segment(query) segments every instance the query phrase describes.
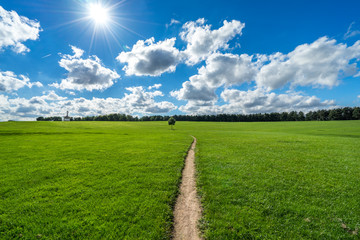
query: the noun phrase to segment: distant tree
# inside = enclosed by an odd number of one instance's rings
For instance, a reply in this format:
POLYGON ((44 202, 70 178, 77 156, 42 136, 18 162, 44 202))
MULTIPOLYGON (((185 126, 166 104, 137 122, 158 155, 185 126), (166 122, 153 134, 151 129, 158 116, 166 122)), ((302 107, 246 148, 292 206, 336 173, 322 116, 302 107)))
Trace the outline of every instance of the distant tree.
POLYGON ((319 120, 319 113, 317 111, 313 111, 315 112, 312 112, 312 120, 316 121, 319 120))
POLYGON ((288 115, 287 120, 290 121, 296 121, 298 117, 298 115, 296 111, 291 111, 288 115))
POLYGON ((174 126, 176 122, 175 118, 171 117, 168 119, 168 125, 170 125, 172 130, 173 130, 173 126, 174 126))
POLYGON ((349 107, 344 107, 342 110, 342 119, 345 120, 351 120, 352 118, 353 113, 353 109, 349 107))
POLYGON ((301 110, 298 114, 298 121, 305 121, 305 115, 301 110))
POLYGON ((314 119, 312 119, 313 113, 312 111, 308 111, 310 112, 306 113, 305 118, 306 121, 310 121, 314 119))
POLYGON ((288 117, 288 113, 286 112, 282 112, 280 116, 280 120, 283 121, 287 121, 288 117))
POLYGON ((342 120, 342 113, 343 113, 342 109, 338 108, 336 109, 334 109, 330 110, 329 116, 329 120, 342 120))
POLYGON ((356 120, 360 120, 360 108, 359 107, 355 107, 352 113, 352 119, 356 120))
MULTIPOLYGON (((228 114, 206 115, 175 115, 171 118, 177 119, 177 121, 196 121, 219 122, 259 122, 282 121, 318 121, 341 120, 360 120, 360 108, 358 107, 350 108, 352 107, 343 107, 345 108, 330 109, 311 111, 307 113, 293 111, 289 112, 275 113, 277 112, 269 113, 239 114, 228 114)), ((70 121, 163 121, 170 120, 168 116, 155 115, 151 116, 144 116, 140 117, 122 114, 120 113, 113 113, 113 114, 93 116, 79 117, 71 118, 70 121)), ((36 121, 62 121, 62 117, 52 116, 47 117, 38 117, 36 121)), ((170 124, 173 130, 173 125, 170 124)))
POLYGON ((326 121, 330 119, 328 119, 329 113, 331 111, 327 110, 319 110, 318 112, 319 118, 321 121, 326 121))

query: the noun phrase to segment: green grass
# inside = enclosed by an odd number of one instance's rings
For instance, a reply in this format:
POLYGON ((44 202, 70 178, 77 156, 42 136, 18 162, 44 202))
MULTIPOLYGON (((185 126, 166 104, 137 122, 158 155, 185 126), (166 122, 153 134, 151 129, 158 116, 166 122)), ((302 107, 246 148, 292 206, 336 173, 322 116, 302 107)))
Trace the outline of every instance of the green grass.
POLYGON ((177 134, 164 124, 90 122, 82 123, 75 122, 45 123, 16 122, 16 123, 0 123, 0 239, 36 239, 36 236, 46 239, 168 239, 171 234, 172 224, 172 207, 176 198, 184 157, 192 140, 190 136, 177 134))
POLYGON ((204 212, 201 227, 207 239, 359 239, 359 233, 351 233, 360 227, 360 121, 341 122, 301 122, 263 123, 220 123, 204 124, 205 131, 201 126, 194 135, 198 137, 197 160, 198 181, 204 212))
POLYGON ((197 177, 199 191, 204 211, 200 226, 206 239, 359 239, 360 235, 351 233, 360 227, 360 121, 337 121, 333 122, 226 123, 177 122, 172 132, 166 122, 40 122, 22 122, 0 123, 0 239, 37 239, 36 235, 44 239, 170 239, 172 227, 172 207, 177 194, 184 156, 192 140, 191 134, 198 139, 196 153, 197 177))

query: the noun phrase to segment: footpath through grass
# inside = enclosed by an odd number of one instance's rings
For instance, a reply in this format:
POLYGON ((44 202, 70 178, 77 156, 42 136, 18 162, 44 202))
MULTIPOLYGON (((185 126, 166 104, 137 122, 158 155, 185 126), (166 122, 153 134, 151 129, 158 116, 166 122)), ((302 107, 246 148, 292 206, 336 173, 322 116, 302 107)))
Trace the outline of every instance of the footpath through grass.
POLYGON ((165 122, 153 124, 146 123, 100 122, 10 122, 0 124, 0 239, 168 239, 171 235, 173 213, 172 208, 177 192, 185 155, 192 140, 190 136, 171 131, 165 122))
POLYGON ((198 185, 202 199, 204 214, 201 225, 207 239, 360 239, 360 121, 340 121, 336 122, 289 122, 267 123, 187 123, 198 140, 197 149, 197 157, 198 185))

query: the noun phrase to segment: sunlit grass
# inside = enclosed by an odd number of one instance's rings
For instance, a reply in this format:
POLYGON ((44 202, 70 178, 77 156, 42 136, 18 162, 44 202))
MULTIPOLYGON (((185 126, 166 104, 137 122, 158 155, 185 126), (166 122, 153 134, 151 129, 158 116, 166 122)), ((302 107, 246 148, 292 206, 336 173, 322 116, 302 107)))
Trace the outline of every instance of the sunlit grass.
POLYGON ((33 239, 37 238, 52 239, 170 239, 172 230, 172 207, 176 198, 184 157, 192 139, 190 135, 197 137, 196 160, 199 192, 202 198, 203 216, 200 225, 206 239, 358 239, 360 226, 360 121, 338 121, 334 122, 226 123, 177 122, 173 131, 165 122, 48 122, 27 123, 17 122, 0 124, 0 239, 33 239))
POLYGON ((66 122, 54 123, 0 123, 0 239, 12 239, 20 237, 34 240, 36 236, 51 239, 167 239, 171 235, 172 223, 172 209, 176 196, 185 154, 192 140, 190 136, 175 134, 165 123, 160 126, 148 124, 89 122, 83 123, 66 122))
POLYGON ((202 124, 207 131, 198 126, 195 134, 198 139, 197 158, 198 182, 204 210, 204 215, 201 226, 207 239, 358 239, 360 226, 360 130, 360 121, 343 121, 339 122, 259 123, 232 123, 202 124))

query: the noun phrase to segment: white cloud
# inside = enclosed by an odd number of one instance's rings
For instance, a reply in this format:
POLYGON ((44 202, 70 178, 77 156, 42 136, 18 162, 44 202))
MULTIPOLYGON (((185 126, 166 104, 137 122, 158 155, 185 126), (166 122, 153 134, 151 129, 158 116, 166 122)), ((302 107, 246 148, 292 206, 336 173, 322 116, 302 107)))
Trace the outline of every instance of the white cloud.
POLYGON ((297 110, 305 111, 310 109, 327 108, 334 105, 334 101, 322 101, 314 96, 309 97, 299 93, 283 94, 276 95, 272 90, 288 86, 292 91, 299 86, 324 87, 332 87, 338 85, 343 78, 349 76, 356 77, 360 75, 357 65, 360 58, 360 40, 351 46, 339 43, 326 37, 322 37, 310 44, 304 44, 297 47, 289 54, 277 53, 270 55, 263 55, 259 54, 251 56, 244 54, 240 55, 215 53, 211 54, 206 60, 206 65, 198 69, 198 74, 190 77, 188 81, 184 82, 181 89, 170 93, 179 100, 188 100, 187 104, 178 108, 182 111, 193 114, 216 114, 226 112, 242 112, 246 113, 297 110), (236 90, 226 90, 221 94, 222 99, 229 103, 221 106, 216 105, 218 98, 216 92, 218 88, 223 87, 237 86, 255 81, 257 90, 244 92, 236 90), (231 100, 229 93, 237 94, 242 97, 241 103, 231 100))
POLYGON ((174 46, 176 38, 167 39, 164 41, 155 42, 154 38, 150 38, 145 41, 139 40, 132 48, 130 52, 121 52, 116 59, 120 62, 127 64, 123 69, 127 75, 146 76, 159 76, 166 72, 174 72, 176 68, 176 65, 180 62, 181 58, 178 50, 174 46))
POLYGON ((359 61, 360 53, 360 41, 357 41, 354 45, 349 47, 345 44, 337 44, 335 40, 328 39, 327 37, 323 37, 310 44, 304 44, 295 48, 295 50, 287 54, 277 53, 268 57, 269 63, 265 63, 256 78, 256 82, 258 86, 267 88, 269 90, 280 88, 289 83, 291 88, 298 86, 329 87, 337 86, 340 82, 341 78, 358 74, 357 63, 350 63, 351 60, 359 61))
POLYGON ((196 21, 189 21, 183 25, 183 30, 180 35, 183 40, 187 42, 187 47, 184 53, 187 57, 186 63, 190 65, 194 65, 202 60, 206 59, 206 57, 220 49, 228 49, 228 42, 232 39, 237 35, 241 35, 242 30, 246 25, 237 20, 233 20, 229 22, 225 20, 222 27, 215 30, 211 30, 211 25, 205 25, 205 19, 201 18, 196 21))
POLYGON ((159 89, 162 85, 163 84, 155 84, 153 85, 148 87, 149 90, 155 89, 159 89))
POLYGON ((142 114, 147 113, 166 113, 170 111, 177 109, 174 104, 166 101, 160 102, 156 102, 153 97, 162 96, 164 94, 160 91, 146 92, 141 85, 137 87, 130 87, 125 89, 132 93, 128 94, 126 93, 124 98, 122 98, 123 103, 125 104, 124 108, 130 109, 131 113, 138 113, 142 114))
POLYGON ((35 82, 31 83, 29 78, 23 75, 18 75, 18 76, 14 73, 10 71, 6 71, 4 72, 0 72, 0 93, 1 91, 10 92, 15 91, 26 86, 30 88, 33 86, 42 87, 43 85, 39 82, 35 82))
POLYGON ((113 113, 121 113, 134 115, 137 114, 163 114, 171 111, 177 108, 174 104, 166 101, 156 101, 155 98, 163 95, 162 91, 146 91, 143 87, 139 86, 140 87, 130 87, 125 89, 131 93, 126 93, 123 98, 95 98, 90 99, 80 98, 75 98, 70 100, 65 97, 58 96, 53 90, 41 96, 35 96, 29 99, 19 98, 9 99, 9 97, 4 95, 0 95, 0 121, 5 121, 10 119, 19 120, 35 120, 36 117, 43 116, 64 116, 67 110, 70 112, 70 116, 78 116, 101 115, 113 113))
POLYGON ((56 83, 49 85, 60 89, 81 90, 85 89, 89 91, 96 90, 103 90, 108 88, 112 86, 116 79, 120 78, 120 77, 115 70, 111 70, 103 66, 100 60, 97 56, 93 56, 87 59, 83 59, 81 58, 84 52, 84 51, 71 45, 74 55, 62 55, 62 59, 59 61, 59 65, 68 71, 67 78, 62 80, 60 84, 56 83))
MULTIPOLYGON (((210 30, 211 25, 205 25, 205 19, 200 19, 195 22, 188 22, 183 25, 183 30, 180 34, 181 38, 188 43, 185 51, 180 51, 174 47, 176 38, 167 39, 164 41, 155 42, 154 38, 147 39, 146 41, 140 40, 135 44, 129 52, 121 52, 116 59, 120 62, 127 64, 123 69, 127 75, 146 76, 159 76, 166 72, 174 72, 178 64, 186 59, 186 64, 194 64, 204 59, 219 49, 228 49, 228 42, 237 35, 240 35, 243 28, 244 24, 239 21, 234 20, 230 22, 224 21, 222 27, 216 30, 210 30)), ((172 19, 171 24, 179 24, 179 21, 172 19)))
POLYGON ((179 90, 170 92, 171 97, 175 97, 179 100, 201 101, 212 101, 217 100, 217 96, 215 93, 215 88, 213 88, 208 85, 204 82, 195 82, 187 81, 182 84, 182 88, 179 90))
POLYGON ((171 27, 169 26, 180 24, 181 22, 175 19, 171 19, 170 23, 168 24, 166 24, 166 28, 171 27))
POLYGON ((56 101, 65 100, 68 98, 66 97, 62 97, 56 94, 55 91, 52 90, 50 91, 45 95, 44 94, 41 98, 48 101, 56 101))
POLYGON ((332 100, 328 100, 322 101, 318 98, 314 96, 306 96, 296 92, 281 94, 270 93, 261 89, 242 91, 235 89, 226 89, 221 93, 221 97, 226 103, 222 105, 216 105, 216 101, 195 101, 191 100, 185 105, 178 108, 182 111, 194 115, 198 114, 203 115, 227 113, 228 114, 242 114, 265 113, 289 111, 301 111, 305 112, 334 107, 336 103, 332 100))
POLYGON ((223 109, 219 105, 215 105, 215 101, 205 101, 191 100, 185 105, 179 107, 179 110, 188 114, 193 115, 214 115, 223 113, 223 109))
POLYGON ((354 30, 352 29, 354 24, 356 23, 354 22, 352 22, 349 26, 346 33, 344 35, 344 39, 347 39, 355 36, 360 34, 360 31, 358 30, 354 30))
POLYGON ((39 37, 39 32, 42 31, 40 27, 40 23, 35 20, 31 20, 24 16, 20 16, 14 11, 7 11, 2 7, 0 5, 0 50, 10 46, 14 52, 19 53, 23 53, 31 51, 22 43, 28 40, 37 40, 39 37))
POLYGON ((239 55, 214 53, 206 59, 206 66, 203 66, 198 70, 198 74, 190 77, 190 81, 184 82, 181 90, 171 92, 172 96, 180 100, 187 100, 210 101, 217 99, 215 92, 216 89, 222 86, 229 87, 227 86, 237 85, 254 80, 257 72, 256 62, 252 61, 253 57, 246 54, 239 55))
POLYGON ((307 112, 311 110, 315 110, 329 108, 335 106, 335 102, 332 100, 328 100, 322 101, 318 98, 314 96, 306 96, 296 92, 292 92, 284 94, 276 94, 272 92, 270 93, 265 91, 261 89, 242 91, 234 89, 225 89, 221 94, 221 98, 228 103, 223 106, 222 107, 226 113, 235 113, 241 111, 246 114, 253 113, 262 113, 290 111, 302 111, 307 112))
POLYGON ((210 56, 206 61, 206 66, 201 67, 198 71, 198 74, 190 77, 190 82, 203 82, 207 84, 212 87, 219 87, 225 85, 225 86, 240 85, 243 83, 252 81, 255 77, 257 70, 256 66, 254 62, 252 62, 252 56, 245 54, 240 55, 215 53, 210 56))

